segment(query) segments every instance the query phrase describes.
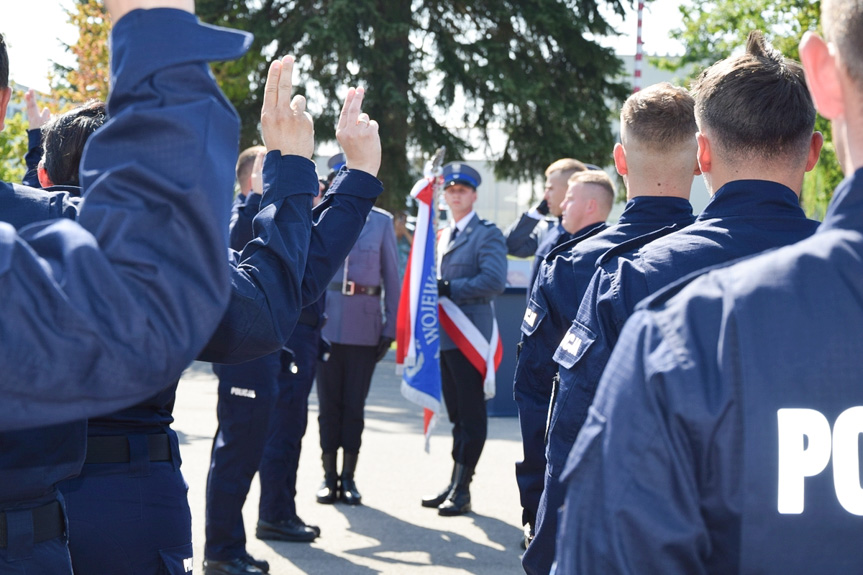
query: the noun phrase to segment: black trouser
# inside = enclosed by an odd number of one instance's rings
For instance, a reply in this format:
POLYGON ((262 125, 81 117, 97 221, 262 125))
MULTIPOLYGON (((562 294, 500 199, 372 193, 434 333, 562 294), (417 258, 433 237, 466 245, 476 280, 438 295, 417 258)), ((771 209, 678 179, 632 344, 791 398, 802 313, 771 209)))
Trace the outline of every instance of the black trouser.
POLYGON ((349 345, 333 343, 328 362, 318 362, 317 375, 317 391, 319 403, 319 424, 322 453, 334 453, 341 447, 346 453, 358 453, 361 445, 361 436, 364 426, 364 408, 376 362, 377 346, 349 345))
POLYGON ((487 434, 487 415, 482 376, 459 350, 441 351, 441 374, 443 395, 450 421, 453 423, 453 443, 452 456, 454 461, 469 467, 475 467, 482 452, 487 434))

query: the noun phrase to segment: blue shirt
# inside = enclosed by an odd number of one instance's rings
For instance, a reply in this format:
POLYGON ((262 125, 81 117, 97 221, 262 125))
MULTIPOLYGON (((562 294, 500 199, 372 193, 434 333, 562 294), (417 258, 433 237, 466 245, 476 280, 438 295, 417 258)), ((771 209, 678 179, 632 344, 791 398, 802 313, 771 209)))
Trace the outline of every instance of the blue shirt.
POLYGON ((806 218, 793 191, 778 183, 755 180, 732 181, 720 188, 693 224, 680 231, 650 242, 632 252, 633 244, 625 244, 605 255, 583 298, 577 315, 555 353, 554 358, 559 365, 560 384, 550 417, 547 456, 551 475, 557 477, 585 419, 600 377, 623 325, 643 298, 685 275, 709 266, 730 261, 775 247, 793 243, 812 234, 819 223, 806 218))
POLYGON ((812 238, 676 285, 645 302, 625 328, 601 382, 588 419, 567 462, 563 477, 569 484, 558 547, 558 573, 863 573, 863 556, 860 552, 861 507, 859 437, 861 431, 863 326, 863 170, 859 170, 839 186, 824 222, 812 238))
MULTIPOLYGON (((54 497, 54 484, 77 473, 83 460, 85 423, 56 424, 115 409, 149 396, 177 377, 208 339, 228 301, 229 282, 224 259, 233 162, 237 153, 238 119, 209 74, 208 61, 239 57, 249 46, 250 36, 198 24, 193 15, 175 10, 130 11, 112 29, 112 92, 108 102, 109 122, 90 138, 80 169, 87 198, 77 224, 65 219, 27 226, 17 235, 10 224, 0 224, 0 281, 6 300, 0 319, 2 377, 0 381, 0 430, 42 427, 0 434, 0 505, 29 500, 30 504, 54 497)), ((49 193, 16 187, 14 198, 22 203, 49 193)))

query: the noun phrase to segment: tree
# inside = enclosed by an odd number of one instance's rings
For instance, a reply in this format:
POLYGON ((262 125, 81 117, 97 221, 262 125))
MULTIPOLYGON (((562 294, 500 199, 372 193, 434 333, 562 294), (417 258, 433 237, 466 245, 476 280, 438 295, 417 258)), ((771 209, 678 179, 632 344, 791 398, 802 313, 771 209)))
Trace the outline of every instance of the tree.
POLYGON ((22 113, 18 112, 10 118, 6 118, 4 131, 0 131, 0 158, 4 158, 0 165, 0 181, 7 182, 21 182, 26 170, 24 157, 28 149, 27 123, 22 113))
MULTIPOLYGON (((610 127, 611 111, 629 94, 629 87, 619 79, 622 65, 611 49, 601 47, 590 38, 615 33, 600 14, 598 0, 198 0, 197 11, 203 21, 246 29, 256 34, 252 52, 240 61, 216 66, 216 75, 243 118, 242 146, 258 143, 257 122, 268 57, 294 53, 313 115, 317 115, 316 134, 319 141, 332 140, 341 96, 348 85, 363 85, 367 90, 365 110, 380 123, 384 158, 380 176, 386 189, 382 204, 391 209, 400 208, 416 176, 408 157, 425 155, 446 144, 450 161, 473 149, 474 141, 503 150, 494 157, 497 176, 523 179, 535 179, 553 159, 569 157, 606 165, 614 142, 610 127)), ((623 13, 621 0, 604 0, 611 10, 623 13)))
POLYGON ((75 55, 77 62, 74 67, 65 67, 55 64, 55 73, 51 76, 52 95, 57 102, 80 103, 94 98, 105 101, 108 95, 110 75, 108 41, 111 23, 103 2, 96 0, 77 0, 75 5, 66 11, 69 23, 75 26, 79 32, 79 38, 75 44, 67 45, 66 49, 75 55))
MULTIPOLYGON (((672 36, 685 44, 685 54, 678 58, 653 58, 652 63, 669 70, 689 70, 694 77, 705 67, 740 50, 744 46, 750 30, 762 30, 774 46, 785 56, 799 61, 798 43, 804 32, 817 30, 820 20, 820 0, 779 0, 766 4, 762 1, 750 0, 692 0, 687 4, 680 6, 684 27, 671 32, 672 36)), ((818 165, 806 176, 801 202, 809 217, 823 218, 833 191, 844 176, 834 153, 829 122, 819 115, 816 121, 816 129, 824 133, 825 143, 818 165)))

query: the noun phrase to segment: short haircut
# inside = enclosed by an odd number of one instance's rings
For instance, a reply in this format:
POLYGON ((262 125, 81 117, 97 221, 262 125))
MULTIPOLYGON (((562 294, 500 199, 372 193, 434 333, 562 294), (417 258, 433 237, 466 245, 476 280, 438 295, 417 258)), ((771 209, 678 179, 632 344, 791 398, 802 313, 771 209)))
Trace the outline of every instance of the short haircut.
POLYGON ((567 179, 575 172, 585 171, 588 168, 581 162, 572 158, 564 158, 555 161, 546 168, 545 175, 547 177, 553 173, 558 172, 562 172, 567 179))
POLYGON ((858 84, 858 88, 863 89, 863 0, 822 0, 821 6, 822 18, 822 24, 826 39, 837 47, 850 77, 858 84))
POLYGON ((98 100, 91 100, 86 103, 54 117, 42 127, 42 141, 44 167, 50 180, 56 185, 78 186, 80 162, 88 138, 106 122, 105 103, 98 100))
POLYGON ((263 151, 267 151, 265 147, 260 145, 250 147, 242 151, 239 156, 236 165, 236 177, 238 182, 242 182, 245 178, 249 176, 254 166, 254 162, 258 154, 263 151))
POLYGON ((727 161, 782 158, 796 161, 804 157, 808 151, 816 115, 812 99, 806 85, 803 69, 799 63, 786 58, 768 45, 760 31, 754 31, 749 34, 745 54, 720 61, 703 71, 693 85, 696 107, 696 118, 701 129, 710 133, 718 155, 727 161))
POLYGON ((631 95, 623 104, 620 115, 621 131, 627 139, 632 138, 652 149, 664 150, 670 147, 677 147, 685 143, 694 143, 698 129, 694 115, 695 101, 686 89, 665 82, 650 86, 631 95))
POLYGON ((4 36, 0 33, 0 89, 8 87, 9 83, 9 62, 7 49, 4 36))
POLYGON ((568 182, 570 186, 577 183, 591 184, 599 187, 603 190, 602 199, 609 209, 614 204, 615 192, 614 185, 611 179, 604 171, 598 170, 587 170, 580 172, 576 172, 569 177, 568 182))

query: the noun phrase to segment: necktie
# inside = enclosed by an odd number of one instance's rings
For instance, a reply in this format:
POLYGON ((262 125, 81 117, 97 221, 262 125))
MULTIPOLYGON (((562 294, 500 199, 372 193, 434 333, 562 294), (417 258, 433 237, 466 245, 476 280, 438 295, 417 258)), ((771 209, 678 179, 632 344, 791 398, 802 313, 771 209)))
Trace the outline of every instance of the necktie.
POLYGON ((450 237, 450 243, 454 243, 458 233, 458 228, 454 226, 452 229, 450 237))

